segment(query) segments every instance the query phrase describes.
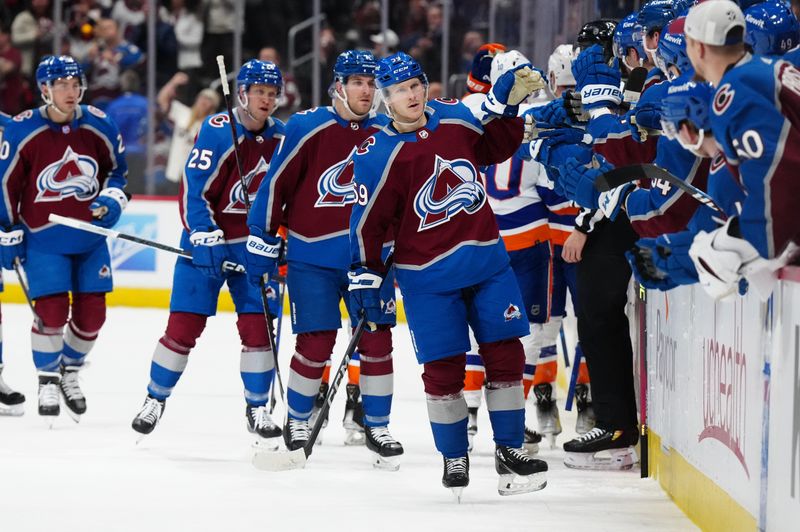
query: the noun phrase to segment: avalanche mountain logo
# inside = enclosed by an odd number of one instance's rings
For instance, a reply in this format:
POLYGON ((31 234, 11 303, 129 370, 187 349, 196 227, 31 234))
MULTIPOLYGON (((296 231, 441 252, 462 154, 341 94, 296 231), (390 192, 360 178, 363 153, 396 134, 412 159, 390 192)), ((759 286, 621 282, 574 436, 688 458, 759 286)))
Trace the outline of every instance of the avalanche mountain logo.
POLYGON ((504 313, 504 318, 507 323, 513 319, 521 319, 521 313, 519 308, 511 302, 504 313))
POLYGON ((356 199, 355 187, 353 185, 354 175, 353 171, 354 165, 353 157, 357 148, 354 147, 345 159, 336 163, 323 171, 318 181, 318 189, 319 197, 315 205, 317 207, 340 207, 349 205, 355 203, 356 199))
POLYGON ((94 198, 99 190, 99 183, 97 178, 98 170, 98 164, 96 160, 88 156, 76 153, 68 146, 61 159, 45 167, 36 179, 38 193, 35 202, 57 201, 70 197, 74 197, 79 201, 88 201, 94 198))
MULTIPOLYGON (((229 203, 223 210, 224 213, 238 214, 247 214, 243 188, 241 180, 238 180, 231 189, 229 195, 229 203)), ((255 167, 245 175, 244 180, 248 190, 249 199, 251 204, 255 199, 258 186, 254 187, 256 189, 252 191, 250 186, 256 176, 264 177, 270 165, 265 161, 264 157, 261 157, 255 167)))
POLYGON ((418 230, 422 231, 445 223, 461 211, 472 214, 478 211, 486 202, 486 193, 476 170, 470 161, 463 159, 448 160, 436 156, 433 172, 420 189, 415 197, 414 208, 421 221, 418 230))

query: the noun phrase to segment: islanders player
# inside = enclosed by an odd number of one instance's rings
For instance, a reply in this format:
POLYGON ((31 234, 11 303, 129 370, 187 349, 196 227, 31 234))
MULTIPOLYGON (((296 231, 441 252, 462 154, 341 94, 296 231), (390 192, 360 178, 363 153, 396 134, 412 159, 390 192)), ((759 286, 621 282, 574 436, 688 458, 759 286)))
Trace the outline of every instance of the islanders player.
POLYGON ((121 136, 112 121, 100 110, 80 103, 87 86, 81 66, 71 56, 49 56, 42 60, 36 69, 36 81, 46 105, 16 115, 5 129, 0 155, 0 175, 2 179, 2 201, 0 205, 0 248, 4 268, 11 268, 17 260, 25 266, 36 311, 42 321, 42 329, 34 324, 31 335, 33 357, 39 380, 39 414, 52 419, 60 413, 59 393, 63 398, 69 415, 77 422, 86 410, 86 401, 78 383, 78 373, 95 342, 106 316, 105 294, 113 288, 110 256, 104 237, 52 224, 47 219, 51 213, 77 218, 107 228, 116 224, 129 200, 125 191, 127 168, 121 136))
POLYGON ((486 399, 496 443, 495 464, 500 480, 498 491, 505 496, 544 488, 547 463, 530 458, 522 447, 524 430, 524 401, 522 383, 524 352, 518 337, 528 334, 528 324, 521 310, 523 302, 481 180, 477 167, 506 161, 523 141, 524 121, 516 116, 516 106, 534 90, 544 87, 541 76, 526 63, 506 72, 491 89, 478 120, 466 106, 455 100, 427 101, 427 79, 418 62, 403 52, 380 60, 376 81, 393 123, 361 143, 355 158, 355 189, 357 196, 350 222, 351 271, 350 288, 355 307, 370 323, 380 322, 383 309, 380 283, 386 284, 382 245, 394 235, 394 261, 418 361, 424 365, 423 380, 434 441, 444 460, 443 485, 458 495, 469 482, 467 407, 463 392, 467 351, 470 347, 468 328, 472 327, 487 372, 486 399))
MULTIPOLYGON (((181 239, 181 247, 192 250, 192 259, 178 257, 175 267, 168 324, 154 351, 146 399, 132 423, 133 430, 148 435, 157 425, 164 411, 165 405, 187 364, 188 356, 205 327, 208 317, 215 315, 220 288, 227 283, 238 314, 237 326, 241 342, 240 371, 244 389, 247 429, 259 437, 258 443, 267 448, 276 448, 281 429, 272 420, 266 408, 274 372, 274 356, 269 345, 266 322, 259 287, 249 284, 244 274, 222 270, 225 261, 243 264, 247 235, 245 194, 252 195, 267 172, 272 156, 283 136, 284 124, 271 117, 283 86, 283 78, 277 66, 271 62, 251 60, 242 66, 237 76, 239 106, 234 111, 241 164, 245 173, 243 181, 239 176, 228 114, 219 112, 205 119, 186 164, 180 190, 179 208, 184 228, 181 239)), ((279 311, 277 301, 273 296, 272 315, 279 311)))
MULTIPOLYGON (((247 260, 248 275, 254 284, 274 271, 278 239, 276 232, 285 219, 288 230, 288 283, 293 331, 297 336, 295 352, 291 360, 287 396, 289 414, 283 436, 288 449, 293 450, 304 446, 310 434, 310 420, 326 364, 331 356, 341 321, 339 303, 342 297, 351 309, 347 295, 349 258, 348 223, 351 209, 357 198, 353 186, 353 156, 358 146, 388 123, 386 117, 373 112, 376 61, 370 52, 346 51, 338 57, 334 67, 334 105, 297 113, 287 122, 286 137, 258 191, 248 222, 250 226, 247 260)), ((395 324, 394 287, 391 278, 384 286, 382 297, 391 303, 378 321, 378 332, 363 337, 358 347, 360 355, 360 382, 366 445, 375 457, 374 465, 379 468, 397 469, 404 448, 388 431, 393 389, 392 339, 390 328, 395 324)))

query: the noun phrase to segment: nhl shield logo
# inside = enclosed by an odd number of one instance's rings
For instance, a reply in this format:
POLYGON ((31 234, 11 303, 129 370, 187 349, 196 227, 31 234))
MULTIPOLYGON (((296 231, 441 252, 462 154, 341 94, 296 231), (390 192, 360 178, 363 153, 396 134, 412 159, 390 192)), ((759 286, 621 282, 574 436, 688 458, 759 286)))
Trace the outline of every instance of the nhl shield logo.
POLYGON ((94 198, 99 190, 99 182, 97 178, 98 170, 98 162, 91 157, 77 153, 68 146, 61 159, 45 167, 36 179, 37 193, 35 202, 58 201, 64 198, 73 197, 80 201, 88 201, 94 198))
POLYGON ((474 214, 486 203, 486 193, 476 170, 470 161, 462 159, 449 160, 436 156, 434 171, 420 189, 415 198, 414 206, 416 214, 420 217, 419 231, 429 229, 447 222, 462 210, 468 214, 474 214))
POLYGON ((317 207, 342 207, 355 203, 356 199, 356 193, 353 185, 354 175, 353 171, 354 165, 353 157, 356 149, 354 147, 345 159, 334 164, 322 172, 318 182, 318 189, 319 197, 315 205, 317 207))
MULTIPOLYGON (((244 191, 241 180, 236 182, 229 192, 229 204, 223 209, 223 213, 243 214, 247 213, 244 195, 244 191)), ((261 179, 265 175, 269 167, 268 163, 261 157, 255 167, 245 175, 244 180, 245 184, 247 185, 250 203, 254 201, 258 187, 253 187, 249 186, 258 175, 261 179), (257 189, 252 191, 251 188, 257 189)))
POLYGON ((521 313, 519 307, 510 302, 509 305, 504 312, 504 318, 507 323, 513 319, 521 319, 521 313))

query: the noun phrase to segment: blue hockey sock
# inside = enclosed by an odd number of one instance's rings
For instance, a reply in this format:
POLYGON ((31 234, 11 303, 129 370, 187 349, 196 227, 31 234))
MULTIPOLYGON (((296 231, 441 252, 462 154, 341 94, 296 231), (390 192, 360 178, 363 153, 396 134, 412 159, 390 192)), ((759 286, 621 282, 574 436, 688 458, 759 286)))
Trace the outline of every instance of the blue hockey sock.
POLYGON ((188 362, 189 349, 184 353, 179 353, 169 348, 159 341, 155 350, 151 364, 150 376, 151 380, 147 388, 150 395, 160 400, 166 400, 171 394, 174 387, 180 378, 188 362))
POLYGON ((44 327, 42 331, 31 331, 31 344, 34 363, 38 371, 43 372, 54 372, 60 369, 63 344, 62 328, 54 328, 44 327))
POLYGON ((245 399, 248 405, 255 406, 261 406, 266 404, 269 398, 269 388, 272 382, 274 374, 274 362, 271 350, 267 347, 244 347, 241 353, 240 362, 240 372, 244 388, 245 399))
POLYGON ((435 444, 438 451, 447 458, 453 458, 466 456, 468 451, 468 443, 467 430, 468 414, 467 405, 462 392, 457 394, 444 396, 425 395, 429 417, 435 444))
POLYGON ((361 371, 359 380, 364 412, 363 421, 366 426, 375 427, 388 425, 389 421, 393 396, 393 370, 392 355, 390 353, 377 357, 361 355, 361 371))
POLYGON ((97 333, 90 333, 76 330, 73 324, 70 322, 64 335, 61 365, 66 366, 81 366, 84 362, 86 355, 90 352, 96 341, 97 333))
POLYGON ((523 387, 519 382, 493 382, 487 383, 485 391, 487 407, 493 431, 494 440, 496 444, 517 448, 522 446, 524 431, 524 421, 525 417, 523 387))

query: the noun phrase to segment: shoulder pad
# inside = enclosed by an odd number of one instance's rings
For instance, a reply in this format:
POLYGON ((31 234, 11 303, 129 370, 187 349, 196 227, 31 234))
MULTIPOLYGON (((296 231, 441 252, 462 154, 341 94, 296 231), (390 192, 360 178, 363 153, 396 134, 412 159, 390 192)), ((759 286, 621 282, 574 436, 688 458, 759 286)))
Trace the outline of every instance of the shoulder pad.
POLYGON ((89 113, 99 118, 103 119, 107 118, 107 114, 105 112, 98 108, 92 105, 87 105, 86 104, 85 109, 89 113))

